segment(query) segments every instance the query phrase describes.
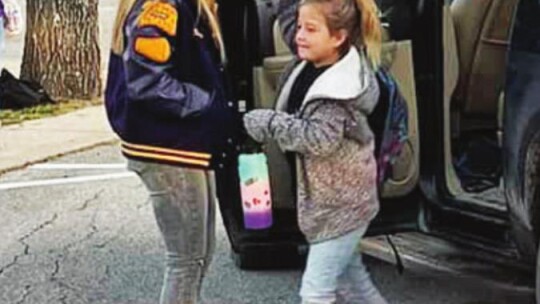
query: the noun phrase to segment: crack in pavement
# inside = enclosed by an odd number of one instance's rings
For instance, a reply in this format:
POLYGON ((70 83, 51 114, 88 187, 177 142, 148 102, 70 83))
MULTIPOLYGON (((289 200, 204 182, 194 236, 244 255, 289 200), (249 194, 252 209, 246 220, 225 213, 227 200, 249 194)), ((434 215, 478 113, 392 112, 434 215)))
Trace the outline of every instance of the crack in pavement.
POLYGON ((41 230, 50 225, 58 218, 58 214, 54 213, 51 219, 47 220, 41 224, 34 228, 28 233, 22 237, 18 239, 18 242, 22 244, 24 247, 23 252, 22 254, 18 254, 14 256, 13 261, 1 267, 0 268, 0 275, 1 275, 10 268, 16 265, 21 257, 28 255, 30 250, 30 247, 25 241, 31 237, 36 233, 41 230))
POLYGON ((94 195, 92 198, 88 199, 83 202, 82 206, 76 209, 78 211, 82 211, 86 209, 89 205, 92 202, 98 199, 105 191, 105 189, 101 189, 95 194, 94 195))
POLYGON ((109 265, 105 265, 105 269, 102 276, 98 281, 98 285, 102 285, 103 284, 110 279, 109 276, 110 276, 110 272, 111 270, 109 265))
POLYGON ((96 219, 98 211, 98 209, 96 209, 93 214, 92 217, 90 224, 90 227, 91 231, 83 238, 77 242, 73 243, 73 245, 77 244, 78 243, 82 243, 90 239, 96 234, 100 231, 99 230, 96 224, 96 219))
POLYGON ((52 224, 56 220, 58 219, 58 215, 59 214, 55 213, 50 220, 48 220, 44 222, 37 227, 33 229, 28 233, 19 239, 19 242, 23 242, 27 239, 31 237, 36 233, 48 226, 52 224))
MULTIPOLYGON (((84 236, 80 239, 67 244, 57 251, 65 252, 73 247, 78 244, 84 243, 86 241, 90 239, 100 231, 95 223, 99 209, 96 209, 93 213, 89 226, 91 231, 84 236)), ((102 189, 96 193, 92 198, 86 200, 81 207, 75 210, 79 211, 85 210, 88 207, 90 203, 98 199, 100 195, 105 191, 102 189)), ((65 255, 61 254, 59 255, 62 257, 65 255)))
MULTIPOLYGON (((70 249, 76 245, 84 242, 92 238, 99 230, 95 223, 98 212, 97 208, 93 213, 90 225, 89 226, 91 230, 88 234, 82 238, 66 245, 62 248, 58 250, 64 253, 59 253, 58 257, 54 260, 54 268, 50 276, 49 281, 56 283, 59 287, 61 291, 62 295, 60 302, 63 303, 67 303, 68 297, 64 292, 67 290, 71 291, 76 297, 85 303, 88 303, 86 299, 82 296, 81 291, 71 286, 67 283, 57 277, 60 272, 61 264, 62 260, 64 260, 70 249)), ((86 201, 84 205, 80 210, 85 209, 88 205, 88 203, 98 198, 103 191, 98 192, 93 198, 86 201)))
POLYGON ((25 285, 24 290, 24 292, 20 300, 19 300, 14 304, 21 304, 25 302, 28 297, 31 293, 31 285, 25 285))
POLYGON ((65 256, 62 253, 54 262, 54 267, 53 271, 50 276, 49 281, 58 285, 61 294, 61 298, 59 299, 60 303, 65 303, 67 304, 68 296, 65 292, 68 291, 73 292, 74 296, 81 300, 85 303, 87 303, 86 299, 82 295, 80 290, 70 285, 57 277, 57 276, 60 271, 60 265, 61 261, 65 256))
MULTIPOLYGON (((12 261, 4 266, 0 267, 0 275, 4 274, 7 270, 16 265, 21 257, 29 255, 30 250, 30 246, 25 242, 30 238, 38 232, 53 224, 59 217, 58 213, 54 213, 51 219, 45 221, 18 239, 18 242, 22 244, 24 248, 22 253, 15 255, 12 261)), ((68 250, 77 244, 85 241, 93 237, 97 232, 98 234, 98 229, 95 223, 97 213, 97 209, 93 216, 91 224, 90 226, 91 230, 86 236, 79 240, 69 244, 63 247, 60 251, 64 251, 68 250)), ((95 194, 94 194, 92 198, 86 200, 81 207, 76 210, 81 211, 88 207, 90 203, 98 199, 100 195, 105 191, 102 189, 95 194)), ((59 269, 59 260, 55 260, 55 268, 53 272, 52 277, 53 277, 58 273, 59 269)), ((60 256, 63 257, 62 253, 60 256)))
MULTIPOLYGON (((128 220, 120 224, 120 227, 115 235, 101 243, 97 244, 96 243, 93 247, 98 249, 102 249, 112 242, 116 241, 119 237, 125 235, 122 233, 124 229, 128 227, 128 225, 135 221, 137 221, 140 219, 131 219, 133 220, 128 220)), ((149 197, 145 202, 135 206, 135 208, 139 211, 151 203, 151 199, 149 197)))
POLYGON ((105 248, 106 246, 115 241, 121 236, 123 236, 123 234, 121 232, 127 227, 126 223, 120 227, 115 235, 101 243, 100 243, 93 245, 94 248, 101 249, 105 248))
MULTIPOLYGON (((89 231, 80 239, 69 243, 59 248, 50 250, 48 254, 52 255, 53 259, 53 267, 50 273, 47 281, 59 286, 61 298, 57 299, 61 303, 66 303, 70 302, 70 298, 75 297, 85 304, 89 301, 84 298, 82 291, 64 281, 60 274, 61 274, 63 262, 69 254, 69 251, 74 247, 89 240, 99 233, 99 228, 97 224, 97 217, 100 209, 96 208, 88 225, 89 231)), ((27 242, 39 232, 54 224, 60 218, 65 214, 63 213, 55 213, 48 219, 33 228, 22 236, 18 238, 18 242, 24 246, 23 250, 18 254, 14 256, 12 262, 0 268, 0 276, 6 275, 7 270, 17 265, 20 261, 22 257, 30 255, 30 246, 27 242)), ((93 194, 90 198, 85 200, 78 208, 73 209, 75 212, 89 210, 90 206, 93 202, 98 201, 105 191, 105 189, 101 189, 93 194)), ((17 302, 17 304, 22 304, 26 302, 33 291, 32 285, 25 285, 22 295, 17 302)), ((107 265, 104 272, 104 276, 100 281, 107 281, 111 270, 107 265)), ((134 221, 128 220, 119 231, 125 230, 134 221)), ((148 200, 136 207, 139 210, 148 204, 148 200)), ((124 233, 120 232, 117 236, 104 243, 102 247, 124 233)), ((98 248, 101 246, 94 246, 98 248)))
POLYGON ((52 250, 51 253, 56 252, 58 252, 60 256, 60 260, 64 258, 64 253, 69 252, 69 250, 79 244, 81 244, 87 241, 92 238, 96 234, 100 231, 99 230, 95 223, 97 213, 97 209, 96 211, 92 217, 92 220, 89 226, 91 231, 89 232, 83 237, 79 239, 69 243, 63 247, 57 250, 52 250))
POLYGON ((83 243, 87 241, 93 237, 93 236, 99 232, 98 228, 95 224, 95 218, 97 213, 96 211, 92 219, 92 223, 90 223, 90 227, 91 231, 85 235, 85 236, 78 240, 69 243, 59 250, 65 252, 74 247, 75 245, 83 243))
POLYGON ((16 254, 18 255, 14 256, 13 261, 5 265, 0 268, 0 275, 1 275, 10 268, 17 264, 20 257, 27 255, 29 250, 29 246, 26 244, 24 244, 25 248, 24 249, 24 253, 22 254, 16 254))
MULTIPOLYGON (((54 213, 51 219, 45 221, 17 240, 24 246, 23 254, 18 254, 14 257, 12 262, 0 268, 0 275, 4 274, 8 269, 16 265, 21 257, 29 255, 30 250, 30 246, 26 242, 27 238, 28 239, 41 230, 54 223, 58 218, 58 214, 54 213)), ((25 302, 28 297, 31 293, 31 285, 25 285, 23 294, 21 298, 15 304, 21 304, 25 302)))
MULTIPOLYGON (((60 268, 60 261, 61 260, 57 259, 54 261, 54 265, 55 265, 50 279, 51 281, 55 281, 56 280, 56 276, 59 272, 60 268)), ((61 255, 60 258, 63 258, 63 255, 61 255)))
MULTIPOLYGON (((57 280, 59 281, 56 281, 60 288, 64 288, 72 292, 76 298, 77 298, 85 303, 88 303, 87 299, 82 296, 81 294, 81 290, 76 289, 76 288, 71 286, 63 281, 57 280)), ((62 298, 60 299, 61 303, 66 303, 62 301, 66 301, 68 297, 69 296, 64 293, 62 293, 62 298)))
POLYGON ((67 304, 66 299, 67 301, 67 295, 61 295, 63 296, 59 299, 60 303, 65 304, 67 304))

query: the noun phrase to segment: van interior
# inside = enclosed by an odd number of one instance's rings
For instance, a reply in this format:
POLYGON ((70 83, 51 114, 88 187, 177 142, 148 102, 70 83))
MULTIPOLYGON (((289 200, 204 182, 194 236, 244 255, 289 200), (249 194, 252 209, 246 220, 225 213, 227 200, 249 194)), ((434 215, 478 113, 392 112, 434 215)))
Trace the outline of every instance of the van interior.
POLYGON ((506 209, 502 180, 502 146, 506 61, 511 25, 517 0, 489 0, 485 1, 463 0, 448 1, 445 7, 444 29, 445 69, 445 111, 449 112, 445 117, 445 140, 447 141, 445 157, 447 171, 446 178, 450 193, 458 198, 502 210, 506 209))
MULTIPOLYGON (((444 174, 447 188, 452 197, 468 204, 479 204, 499 210, 506 210, 501 182, 501 149, 505 63, 512 17, 517 0, 445 0, 442 27, 444 82, 442 86, 444 97, 444 174)), ((418 111, 416 104, 432 102, 436 94, 432 79, 437 54, 428 53, 435 40, 424 26, 433 22, 431 11, 437 6, 427 0, 377 0, 381 13, 384 31, 382 65, 392 73, 409 107, 409 138, 405 149, 393 169, 391 177, 381 189, 381 197, 390 199, 404 196, 412 192, 418 184, 420 175, 418 111)), ((279 77, 293 56, 283 40, 276 16, 278 0, 235 0, 221 6, 223 31, 229 62, 240 109, 273 108, 279 77)), ((264 149, 269 163, 275 225, 268 230, 248 231, 243 229, 241 204, 221 204, 223 217, 231 231, 230 235, 234 251, 239 252, 239 247, 247 239, 252 243, 272 235, 284 245, 293 248, 304 239, 297 227, 295 192, 291 178, 291 168, 282 151, 276 146, 266 145, 264 149)), ((240 201, 238 188, 220 188, 219 197, 240 201)), ((234 167, 226 179, 233 179, 234 167)))
MULTIPOLYGON (((279 24, 276 19, 277 0, 232 1, 228 6, 221 6, 223 30, 229 61, 229 67, 233 72, 236 93, 240 98, 240 108, 247 110, 258 108, 274 108, 278 79, 293 56, 288 47, 283 40, 279 24)), ((417 97, 413 54, 415 15, 422 8, 418 0, 411 1, 381 0, 382 8, 385 13, 384 24, 383 66, 389 70, 397 80, 400 90, 409 106, 409 139, 401 156, 393 168, 393 172, 381 191, 383 197, 391 198, 404 196, 411 192, 418 183, 420 170, 419 165, 419 153, 418 122, 416 108, 417 97)), ((296 221, 296 195, 291 178, 291 167, 284 154, 277 146, 270 144, 263 147, 269 163, 270 179, 272 194, 274 225, 266 231, 247 231, 243 229, 241 204, 221 204, 227 226, 232 230, 231 235, 233 247, 237 244, 242 244, 247 239, 252 243, 270 236, 281 240, 284 246, 302 241, 303 237, 299 231, 296 221), (244 240, 235 243, 235 238, 244 240)), ((237 189, 221 189, 218 197, 233 199, 239 197, 237 189)), ((237 253, 239 248, 233 248, 237 253)))

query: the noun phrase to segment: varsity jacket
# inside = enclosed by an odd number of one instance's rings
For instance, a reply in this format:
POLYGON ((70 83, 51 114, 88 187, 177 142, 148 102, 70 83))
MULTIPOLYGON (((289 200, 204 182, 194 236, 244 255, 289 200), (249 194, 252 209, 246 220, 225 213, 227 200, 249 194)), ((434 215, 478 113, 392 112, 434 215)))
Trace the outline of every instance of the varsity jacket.
POLYGON ((240 122, 236 105, 226 85, 225 67, 207 21, 198 10, 195 0, 135 0, 126 16, 117 16, 125 19, 115 31, 123 41, 122 46, 111 51, 105 97, 105 104, 110 124, 122 141, 122 152, 126 157, 190 167, 209 169, 221 166, 229 158, 233 158, 240 122))

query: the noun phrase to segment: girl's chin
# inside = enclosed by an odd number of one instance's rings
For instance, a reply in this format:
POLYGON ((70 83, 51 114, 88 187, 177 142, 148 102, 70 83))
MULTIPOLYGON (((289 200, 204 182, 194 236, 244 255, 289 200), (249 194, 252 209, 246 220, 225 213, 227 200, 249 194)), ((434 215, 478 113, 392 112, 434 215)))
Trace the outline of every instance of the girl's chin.
POLYGON ((297 55, 299 58, 299 59, 303 60, 307 60, 308 58, 307 54, 304 52, 300 50, 297 55))

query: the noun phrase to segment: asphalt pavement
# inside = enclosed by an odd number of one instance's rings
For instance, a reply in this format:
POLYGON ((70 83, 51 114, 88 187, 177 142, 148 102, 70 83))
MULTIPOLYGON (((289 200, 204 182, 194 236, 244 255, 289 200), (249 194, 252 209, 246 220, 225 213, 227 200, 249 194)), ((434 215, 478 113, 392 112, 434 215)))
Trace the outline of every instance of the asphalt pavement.
MULTIPOLYGON (((157 303, 162 279, 164 248, 145 189, 137 178, 125 170, 124 159, 119 153, 116 143, 65 156, 8 173, 0 176, 0 234, 3 240, 0 244, 0 303, 12 304, 71 303, 157 303)), ((367 263, 375 281, 390 303, 473 304, 533 303, 531 291, 502 289, 478 278, 471 278, 426 268, 409 268, 400 277, 394 265, 368 257, 367 263)), ((299 304, 297 293, 302 269, 286 271, 240 271, 230 257, 230 246, 224 227, 219 219, 217 234, 217 250, 203 289, 203 297, 212 303, 231 304, 299 304)))

